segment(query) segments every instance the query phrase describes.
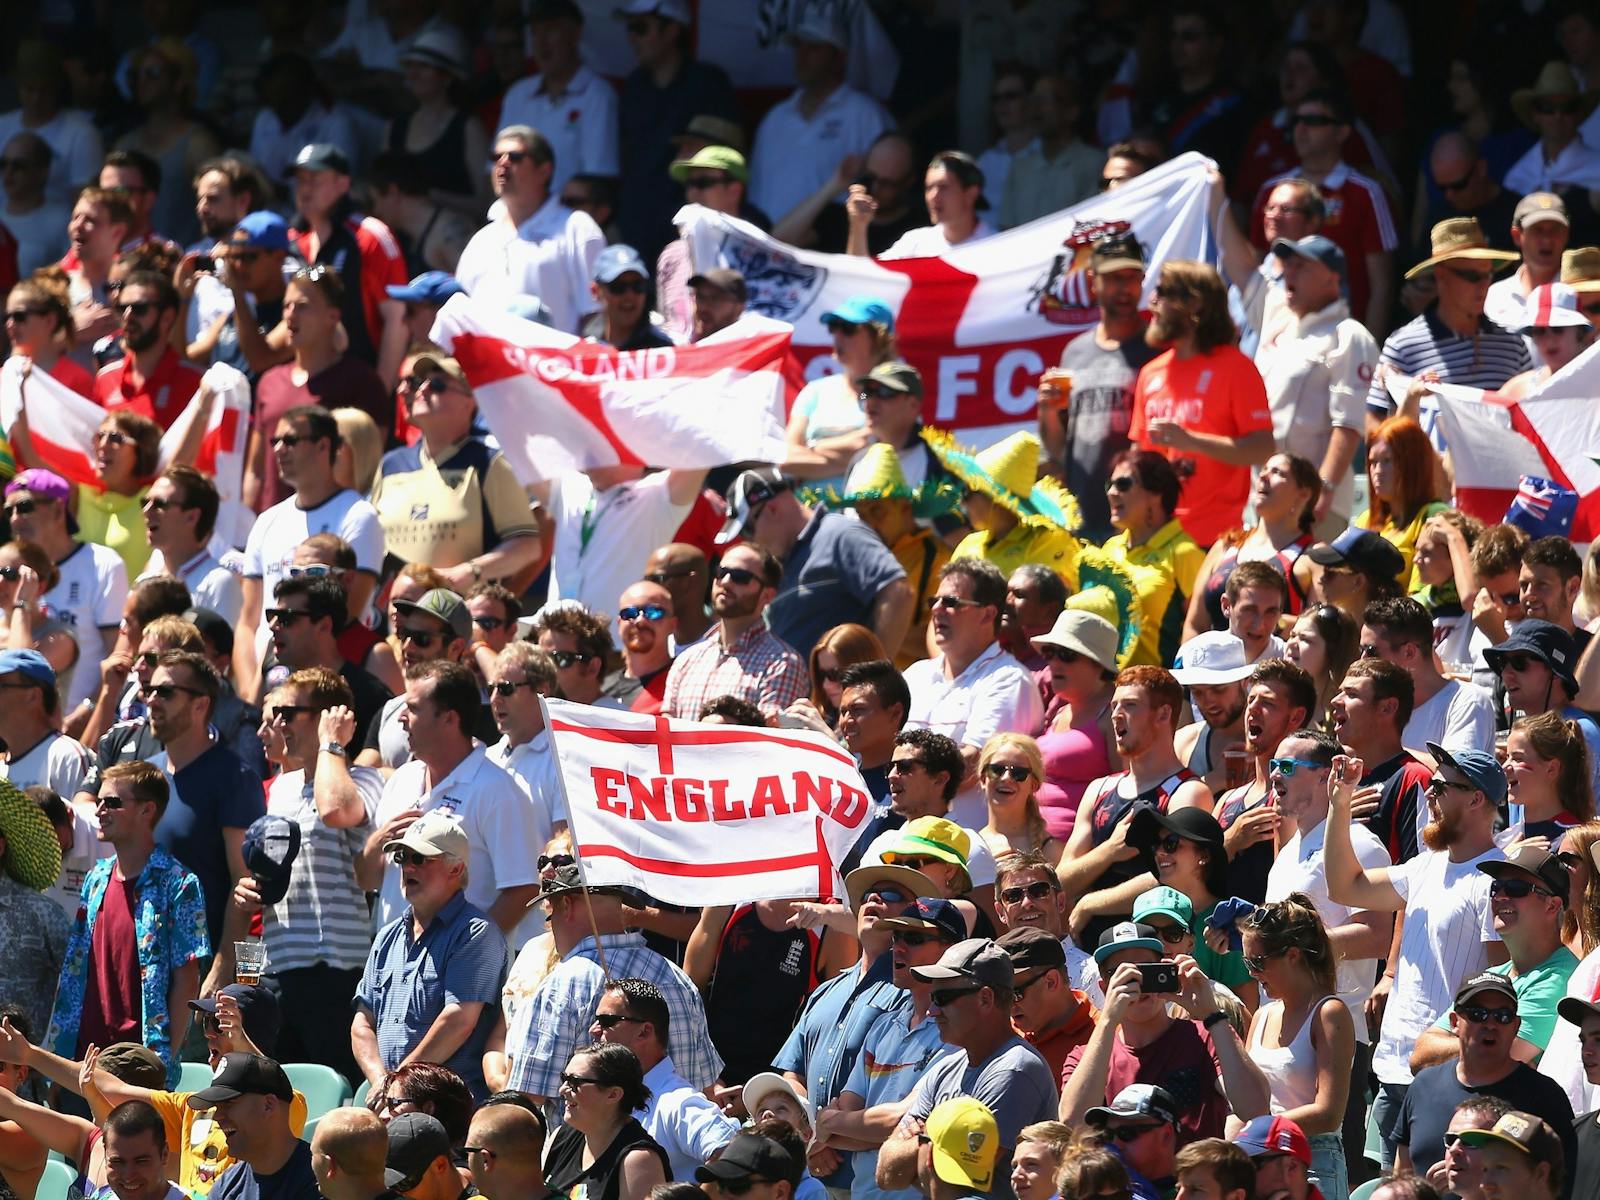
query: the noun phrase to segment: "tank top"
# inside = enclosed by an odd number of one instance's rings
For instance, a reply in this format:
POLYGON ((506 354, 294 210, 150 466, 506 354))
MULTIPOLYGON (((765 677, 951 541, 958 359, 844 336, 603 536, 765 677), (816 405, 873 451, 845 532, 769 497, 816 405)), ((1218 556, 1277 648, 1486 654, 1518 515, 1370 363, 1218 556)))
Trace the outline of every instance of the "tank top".
POLYGON ((1070 836, 1079 804, 1089 784, 1106 774, 1111 764, 1097 713, 1093 718, 1064 730, 1048 729, 1036 739, 1046 768, 1038 795, 1038 801, 1050 835, 1064 842, 1070 836))
MULTIPOLYGON (((1264 1023, 1258 1020, 1252 1028, 1247 1052, 1266 1077, 1269 1084, 1271 1112, 1280 1113, 1314 1103, 1316 1098, 1317 1066, 1312 1034, 1314 1021, 1322 1006, 1331 999, 1342 1004, 1337 996, 1329 995, 1321 998, 1311 1007, 1297 1034, 1289 1045, 1269 1048, 1261 1044, 1259 1031, 1264 1023)), ((1262 1007, 1262 1014, 1274 1007, 1278 1011, 1281 1031, 1283 1001, 1272 1001, 1262 1007)))
POLYGON ((1209 773, 1213 766, 1210 749, 1212 729, 1209 725, 1202 722, 1203 727, 1200 731, 1192 748, 1186 766, 1196 776, 1202 778, 1209 773))
POLYGON ((622 1161, 631 1150, 643 1148, 652 1151, 660 1160, 666 1178, 671 1179, 672 1170, 664 1149, 652 1139, 636 1119, 630 1118, 586 1171, 581 1164, 585 1145, 584 1136, 572 1126, 565 1126, 554 1136, 546 1162, 545 1184, 558 1194, 578 1200, 619 1200, 622 1161))
MULTIPOLYGON (((1302 554, 1315 543, 1314 535, 1305 533, 1288 545, 1276 551, 1273 556, 1262 560, 1276 567, 1288 581, 1289 603, 1285 613, 1295 617, 1302 611, 1306 598, 1305 591, 1297 581, 1294 572, 1294 564, 1302 554)), ((1226 551, 1222 560, 1205 582, 1203 589, 1205 609, 1214 630, 1227 630, 1228 622, 1222 612, 1221 603, 1228 579, 1239 560, 1239 546, 1233 546, 1226 551)))
POLYGON ((407 151, 406 143, 411 117, 396 121, 391 125, 387 148, 392 151, 411 154, 415 160, 419 179, 428 189, 472 196, 474 190, 465 165, 465 128, 469 115, 458 109, 435 141, 421 151, 407 151))
POLYGON ((807 998, 816 990, 822 935, 816 931, 799 929, 768 930, 752 903, 737 907, 727 920, 718 945, 715 968, 705 1004, 709 1036, 726 1063, 722 1079, 729 1084, 741 1084, 759 1072, 769 1069, 807 998))
MULTIPOLYGON (((1132 784, 1131 776, 1125 771, 1106 778, 1105 786, 1091 800, 1091 833, 1094 845, 1104 844, 1117 825, 1127 813, 1141 807, 1167 812, 1172 797, 1181 785, 1198 777, 1186 767, 1181 767, 1151 787, 1132 795, 1125 792, 1132 784)), ((1136 877, 1147 869, 1140 857, 1114 863, 1088 886, 1086 892, 1104 890, 1136 877)), ((1127 913, 1091 918, 1080 944, 1095 946, 1101 934, 1119 920, 1127 919, 1127 913)))

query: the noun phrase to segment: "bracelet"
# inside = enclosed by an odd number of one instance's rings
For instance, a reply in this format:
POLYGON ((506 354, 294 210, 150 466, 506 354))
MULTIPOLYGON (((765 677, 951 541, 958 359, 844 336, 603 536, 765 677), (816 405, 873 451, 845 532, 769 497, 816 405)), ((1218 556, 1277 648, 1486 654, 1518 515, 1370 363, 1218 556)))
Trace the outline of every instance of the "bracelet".
POLYGON ((1214 1028, 1217 1024, 1229 1021, 1229 1017, 1227 1013, 1219 1009, 1211 1013, 1202 1019, 1201 1023, 1205 1029, 1210 1030, 1214 1028))

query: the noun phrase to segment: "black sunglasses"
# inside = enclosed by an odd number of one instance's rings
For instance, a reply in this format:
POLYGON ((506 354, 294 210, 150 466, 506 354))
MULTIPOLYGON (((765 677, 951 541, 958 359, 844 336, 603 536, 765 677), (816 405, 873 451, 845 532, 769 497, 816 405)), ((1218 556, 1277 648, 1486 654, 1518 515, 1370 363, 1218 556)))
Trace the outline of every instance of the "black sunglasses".
POLYGON ((1005 905, 1015 905, 1020 903, 1026 898, 1039 901, 1051 895, 1056 889, 1057 885, 1047 880, 1038 880, 1024 886, 1020 885, 1003 889, 998 896, 1005 905))
POLYGON ((142 696, 147 700, 152 698, 170 702, 178 693, 186 693, 193 696, 201 696, 205 694, 197 689, 172 683, 152 684, 141 689, 142 696))
POLYGON ((548 869, 574 865, 576 860, 571 854, 558 854, 552 855, 540 854, 536 861, 537 870, 542 871, 548 869))
POLYGON ((396 631, 399 638, 403 642, 413 642, 421 648, 425 650, 431 647, 435 641, 442 637, 439 633, 411 628, 401 628, 396 631))
POLYGON ((914 947, 919 947, 928 943, 943 940, 935 934, 909 930, 897 930, 892 932, 892 939, 893 943, 914 947))
POLYGON ((967 996, 972 995, 981 990, 977 987, 940 989, 931 992, 931 1000, 934 1005, 941 1008, 947 1007, 957 1002, 967 996))
POLYGON ((592 1019, 592 1023, 602 1029, 609 1030, 623 1023, 645 1023, 641 1019, 623 1014, 597 1014, 592 1019))
POLYGON ((576 663, 587 661, 593 658, 592 654, 579 651, 555 651, 551 653, 551 657, 557 667, 564 669, 572 666, 576 663))
POLYGON ((603 285, 608 293, 612 295, 622 295, 631 293, 643 295, 647 290, 647 284, 642 280, 635 280, 617 279, 603 285))
POLYGON ((488 684, 488 690, 492 695, 504 698, 511 698, 518 688, 525 687, 536 690, 537 685, 532 681, 513 681, 503 680, 488 684))
POLYGON ((302 618, 309 618, 309 612, 284 608, 271 608, 266 611, 266 618, 269 624, 289 625, 302 618))
POLYGON ((1107 1129, 1107 1134, 1120 1143, 1127 1144, 1132 1142, 1152 1131, 1161 1128, 1162 1124, 1143 1124, 1139 1125, 1125 1125, 1107 1129))
POLYGON ((1116 476, 1108 479, 1105 485, 1106 492, 1125 492, 1138 486, 1138 481, 1135 477, 1121 476, 1116 476))
POLYGON ((1154 844, 1154 848, 1166 854, 1173 854, 1178 850, 1184 839, 1179 834, 1169 834, 1154 844))
POLYGON ((400 848, 392 852, 391 860, 395 865, 403 867, 407 866, 416 867, 428 864, 433 859, 416 851, 400 848))
POLYGON ((1517 1017, 1517 1012, 1513 1009, 1492 1009, 1475 1005, 1456 1005, 1454 1012, 1474 1023, 1493 1022, 1508 1027, 1517 1017))
POLYGON ((288 722, 301 715, 321 712, 318 707, 310 705, 276 705, 269 709, 266 715, 269 720, 281 720, 288 722))
POLYGON ((29 498, 4 505, 4 510, 7 516, 32 514, 36 510, 38 502, 29 498))
POLYGON ((1537 886, 1528 880, 1520 879, 1503 878, 1491 881, 1489 892, 1492 898, 1505 897, 1519 900, 1536 893, 1547 897, 1554 896, 1553 892, 1537 886))
POLYGON ((722 185, 730 181, 730 177, 725 176, 698 175, 685 177, 684 184, 686 189, 704 190, 722 185))
POLYGON ((125 316, 131 313, 135 316, 142 318, 152 309, 156 307, 156 301, 136 301, 118 304, 116 310, 120 315, 125 316))
POLYGON ((1164 942, 1168 944, 1177 944, 1183 941, 1190 935, 1190 931, 1178 925, 1155 924, 1144 921, 1157 935, 1164 942))
POLYGON ((1075 651, 1061 647, 1048 644, 1037 648, 1041 656, 1048 661, 1053 660, 1068 665, 1081 661, 1083 656, 1075 651))
POLYGON ((1032 777, 1032 770, 1028 766, 1013 764, 1004 764, 991 762, 984 767, 985 773, 991 778, 997 780, 1006 777, 1017 783, 1032 777))
POLYGON ((714 573, 714 579, 718 581, 729 581, 738 586, 747 586, 758 579, 755 573, 746 569, 719 565, 714 573))

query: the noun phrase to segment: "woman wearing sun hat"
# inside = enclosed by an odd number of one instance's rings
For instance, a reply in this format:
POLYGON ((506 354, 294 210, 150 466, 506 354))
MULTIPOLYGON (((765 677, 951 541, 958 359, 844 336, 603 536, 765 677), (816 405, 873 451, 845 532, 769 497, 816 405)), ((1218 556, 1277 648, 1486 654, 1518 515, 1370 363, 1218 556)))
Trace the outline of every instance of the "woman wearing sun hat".
POLYGON ((61 906, 43 892, 54 884, 61 869, 61 845, 55 830, 42 809, 7 780, 0 780, 0 905, 0 944, 6 952, 0 955, 0 995, 22 1007, 38 1035, 46 1028, 59 978, 71 923, 61 906))
POLYGON ((1032 639, 1032 643, 1045 657, 1051 688, 1060 705, 1036 741, 1044 761, 1044 777, 1037 799, 1051 835, 1064 841, 1070 836, 1078 804, 1089 783, 1120 768, 1121 762, 1111 729, 1110 704, 1118 671, 1119 630, 1107 619, 1088 611, 1066 608, 1048 633, 1032 639))

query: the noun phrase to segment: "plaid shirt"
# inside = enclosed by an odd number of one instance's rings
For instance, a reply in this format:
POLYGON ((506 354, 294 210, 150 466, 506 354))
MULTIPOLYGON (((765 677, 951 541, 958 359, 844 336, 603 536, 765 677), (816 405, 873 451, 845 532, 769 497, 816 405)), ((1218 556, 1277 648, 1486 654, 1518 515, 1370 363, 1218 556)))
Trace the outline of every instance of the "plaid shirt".
MULTIPOLYGON (((594 936, 581 940, 550 972, 531 998, 517 1007, 505 1046, 513 1063, 507 1088, 545 1098, 547 1112, 560 1107, 556 1100, 560 1079, 573 1053, 593 1040, 588 1032, 607 978, 600 965, 594 936)), ((669 1053, 680 1074, 696 1089, 704 1089, 718 1078, 724 1062, 710 1041, 701 997, 694 983, 674 964, 647 946, 639 932, 603 935, 601 943, 611 978, 642 978, 655 984, 664 995, 670 1016, 669 1053)))
POLYGON ((737 637, 730 652, 722 646, 720 622, 698 642, 681 652, 671 665, 661 711, 670 716, 695 721, 705 701, 730 693, 756 704, 769 719, 811 691, 806 664, 798 654, 759 621, 737 637))

